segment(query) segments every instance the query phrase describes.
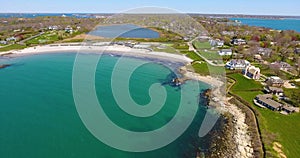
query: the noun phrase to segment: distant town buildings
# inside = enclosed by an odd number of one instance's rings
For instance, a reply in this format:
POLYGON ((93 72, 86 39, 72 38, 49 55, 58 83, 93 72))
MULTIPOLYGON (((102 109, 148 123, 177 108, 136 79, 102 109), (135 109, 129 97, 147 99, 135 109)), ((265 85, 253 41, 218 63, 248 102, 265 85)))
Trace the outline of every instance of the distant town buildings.
POLYGON ((243 74, 249 78, 251 79, 258 80, 260 79, 260 74, 261 76, 260 72, 260 68, 253 66, 250 65, 248 66, 243 70, 243 74))
POLYGON ((235 32, 233 31, 222 31, 222 33, 221 34, 226 36, 226 35, 230 36, 234 36, 235 34, 235 32))
POLYGON ((257 52, 259 55, 266 56, 270 56, 272 52, 272 49, 268 48, 257 47, 259 48, 257 48, 257 52))
POLYGON ((300 48, 295 48, 294 53, 296 54, 300 54, 300 48))
POLYGON ((244 69, 251 64, 250 63, 250 62, 246 60, 238 59, 234 59, 230 60, 230 61, 226 63, 225 67, 232 70, 239 69, 244 69))
POLYGON ((68 33, 73 33, 73 28, 71 26, 67 26, 65 29, 65 32, 68 33))
POLYGON ((230 49, 222 49, 218 51, 218 53, 220 56, 224 56, 228 55, 228 56, 232 55, 232 50, 230 49))
POLYGON ((50 26, 49 25, 48 30, 58 30, 59 28, 59 27, 55 25, 54 26, 50 26))

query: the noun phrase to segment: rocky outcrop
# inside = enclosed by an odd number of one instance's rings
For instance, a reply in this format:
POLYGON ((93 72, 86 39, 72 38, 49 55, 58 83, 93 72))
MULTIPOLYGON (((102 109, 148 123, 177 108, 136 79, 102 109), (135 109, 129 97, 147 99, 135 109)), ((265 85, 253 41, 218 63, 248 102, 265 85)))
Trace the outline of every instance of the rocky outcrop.
POLYGON ((0 65, 0 69, 1 69, 11 66, 10 64, 2 64, 4 65, 0 65))

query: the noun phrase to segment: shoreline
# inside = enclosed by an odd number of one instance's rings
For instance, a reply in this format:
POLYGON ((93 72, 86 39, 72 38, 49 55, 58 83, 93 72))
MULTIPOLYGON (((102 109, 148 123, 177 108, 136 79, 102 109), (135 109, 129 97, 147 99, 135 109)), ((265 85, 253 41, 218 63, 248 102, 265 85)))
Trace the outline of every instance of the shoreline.
MULTIPOLYGON (((214 77, 210 76, 202 76, 196 73, 188 71, 185 66, 181 67, 176 68, 181 75, 190 79, 199 81, 203 82, 212 86, 214 98, 219 99, 210 103, 217 111, 221 113, 223 119, 233 120, 233 122, 229 123, 230 122, 224 123, 224 126, 220 127, 222 131, 216 137, 221 137, 223 141, 228 140, 235 145, 235 150, 230 150, 233 157, 253 157, 253 149, 251 146, 251 138, 246 134, 249 132, 246 124, 245 123, 245 114, 235 105, 231 104, 227 101, 226 94, 222 90, 222 88, 226 82, 214 77), (221 133, 231 128, 235 131, 231 134, 226 134, 227 136, 234 134, 233 138, 227 138, 221 133), (226 114, 230 114, 232 119, 226 118, 226 114)), ((105 43, 98 43, 98 45, 81 45, 81 43, 56 44, 41 46, 26 48, 22 50, 17 50, 5 52, 0 52, 0 56, 13 57, 20 57, 22 56, 33 55, 55 53, 79 53, 88 54, 92 53, 97 54, 118 55, 131 57, 142 58, 148 58, 161 61, 165 61, 186 63, 190 63, 192 60, 185 56, 184 55, 167 53, 163 52, 153 52, 143 49, 135 49, 124 46, 119 46, 115 45, 111 46, 106 46, 107 42, 105 43)), ((221 148, 216 152, 223 152, 221 148)), ((224 146, 231 144, 227 142, 224 146)), ((226 148, 230 148, 228 145, 226 148)))
POLYGON ((222 156, 226 156, 230 155, 235 158, 249 158, 254 157, 254 152, 253 141, 249 133, 250 133, 249 127, 246 122, 246 114, 236 105, 229 102, 230 98, 226 97, 226 92, 224 92, 222 88, 226 82, 221 79, 209 76, 202 76, 196 73, 183 70, 184 71, 183 75, 189 78, 203 82, 204 82, 212 86, 212 98, 208 105, 209 107, 213 107, 216 111, 220 113, 221 117, 216 124, 221 126, 213 129, 208 135, 213 141, 210 142, 209 150, 213 150, 207 157, 222 156), (218 149, 215 150, 216 146, 218 149))
POLYGON ((131 57, 147 57, 156 59, 160 59, 170 61, 189 63, 193 60, 181 54, 174 54, 163 52, 157 52, 151 51, 144 49, 136 49, 124 46, 114 45, 107 45, 107 42, 102 42, 100 43, 96 43, 92 45, 84 45, 81 43, 73 43, 53 44, 41 46, 31 47, 20 50, 15 50, 4 52, 0 52, 0 56, 12 57, 16 57, 30 55, 44 54, 55 53, 78 53, 87 54, 91 53, 98 54, 113 54, 131 57))

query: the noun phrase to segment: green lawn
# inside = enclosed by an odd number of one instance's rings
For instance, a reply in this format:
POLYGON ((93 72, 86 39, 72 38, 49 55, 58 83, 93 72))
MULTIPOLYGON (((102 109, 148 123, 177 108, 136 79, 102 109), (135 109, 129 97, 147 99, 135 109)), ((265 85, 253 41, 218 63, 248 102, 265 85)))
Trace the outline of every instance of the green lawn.
POLYGON ((193 44, 196 49, 211 49, 211 46, 209 42, 206 42, 194 41, 193 44))
POLYGON ((245 100, 250 103, 259 114, 258 115, 259 124, 264 144, 267 151, 267 157, 271 157, 275 152, 272 148, 272 142, 276 141, 280 142, 283 146, 283 150, 285 154, 289 157, 293 158, 300 157, 300 151, 299 153, 300 145, 300 114, 298 113, 286 116, 269 110, 260 108, 254 105, 253 100, 255 96, 261 93, 262 87, 259 82, 247 79, 240 74, 232 74, 228 76, 236 80, 236 84, 232 87, 231 92, 232 92, 241 97, 245 100))
POLYGON ((262 89, 263 87, 260 83, 253 80, 248 79, 246 78, 241 74, 230 74, 232 75, 228 75, 233 78, 237 81, 235 85, 232 87, 232 91, 235 92, 246 91, 250 91, 262 89))
POLYGON ((26 44, 41 44, 50 43, 56 41, 60 40, 59 39, 58 35, 56 34, 58 33, 53 32, 49 32, 47 33, 46 33, 42 35, 28 41, 26 41, 26 44))
POLYGON ((180 43, 176 42, 178 43, 174 43, 172 46, 173 48, 181 50, 188 50, 189 48, 189 46, 185 43, 184 42, 180 43))
POLYGON ((213 66, 209 65, 205 62, 198 63, 200 62, 194 62, 192 65, 194 69, 195 72, 201 75, 213 75, 211 76, 220 75, 224 75, 225 73, 225 68, 223 67, 213 66))
POLYGON ((3 52, 13 50, 17 50, 26 48, 26 46, 17 44, 13 44, 5 47, 0 48, 0 52, 3 52))
POLYGON ((205 61, 200 57, 194 52, 192 51, 181 51, 182 54, 184 54, 191 59, 195 61, 205 61))
POLYGON ((206 59, 211 60, 222 60, 222 57, 215 51, 211 51, 207 52, 203 51, 200 51, 200 54, 206 58, 206 59))
MULTIPOLYGON (((292 89, 286 89, 285 87, 284 91, 285 95, 289 98, 290 98, 291 104, 295 105, 296 106, 300 106, 300 88, 292 89)), ((298 84, 297 86, 299 86, 298 84)))
POLYGON ((154 46, 150 48, 154 51, 161 52, 174 53, 178 53, 178 51, 172 47, 167 46, 163 47, 160 47, 154 46))

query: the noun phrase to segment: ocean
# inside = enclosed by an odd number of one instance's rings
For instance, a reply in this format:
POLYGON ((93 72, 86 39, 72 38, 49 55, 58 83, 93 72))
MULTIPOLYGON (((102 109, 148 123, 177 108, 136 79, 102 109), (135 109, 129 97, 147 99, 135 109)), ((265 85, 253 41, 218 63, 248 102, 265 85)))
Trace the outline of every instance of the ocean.
MULTIPOLYGON (((51 158, 55 157, 60 158, 70 157, 77 158, 87 157, 91 158, 108 157, 120 157, 124 158, 135 157, 179 157, 196 157, 196 152, 202 145, 207 143, 198 137, 198 132, 207 109, 202 105, 200 99, 199 107, 191 124, 185 132, 180 137, 170 144, 162 148, 153 151, 137 153, 118 150, 103 143, 94 137, 84 125, 76 109, 72 92, 72 74, 74 61, 76 56, 75 53, 46 54, 26 56, 22 57, 1 59, 0 63, 9 63, 13 65, 4 69, 0 69, 0 109, 0 157, 18 158, 21 157, 39 158, 37 157, 51 158)), ((170 80, 170 76, 174 75, 173 71, 162 64, 166 61, 160 62, 154 60, 150 63, 144 65, 135 70, 131 77, 129 88, 132 98, 139 104, 144 105, 148 103, 151 99, 148 93, 150 86, 154 83, 159 83, 167 91, 167 98, 163 107, 159 112, 150 117, 141 118, 132 116, 127 114, 119 108, 111 91, 111 78, 114 67, 120 57, 116 56, 104 55, 99 61, 95 75, 95 85, 96 93, 102 107, 109 118, 116 124, 125 129, 138 132, 150 131, 162 127, 170 121, 178 109, 180 98, 180 87, 173 87, 168 84, 163 84, 170 80)), ((145 59, 133 58, 123 58, 128 65, 117 71, 119 75, 126 74, 130 65, 145 59)), ((199 81, 200 88, 199 92, 208 88, 210 86, 199 81)), ((182 86, 182 89, 186 88, 195 81, 189 81, 182 86)), ((171 67, 178 66, 178 63, 168 63, 171 67)), ((100 119, 98 120, 99 126, 103 125, 100 119)), ((188 113, 181 116, 183 118, 187 117, 188 113)), ((97 57, 93 54, 89 54, 90 57, 97 57)), ((189 97, 200 97, 198 95, 189 97)))
POLYGON ((238 20, 242 22, 242 24, 248 25, 251 26, 257 26, 269 28, 279 30, 294 30, 298 32, 300 32, 300 19, 267 19, 249 18, 232 18, 229 20, 238 20))

